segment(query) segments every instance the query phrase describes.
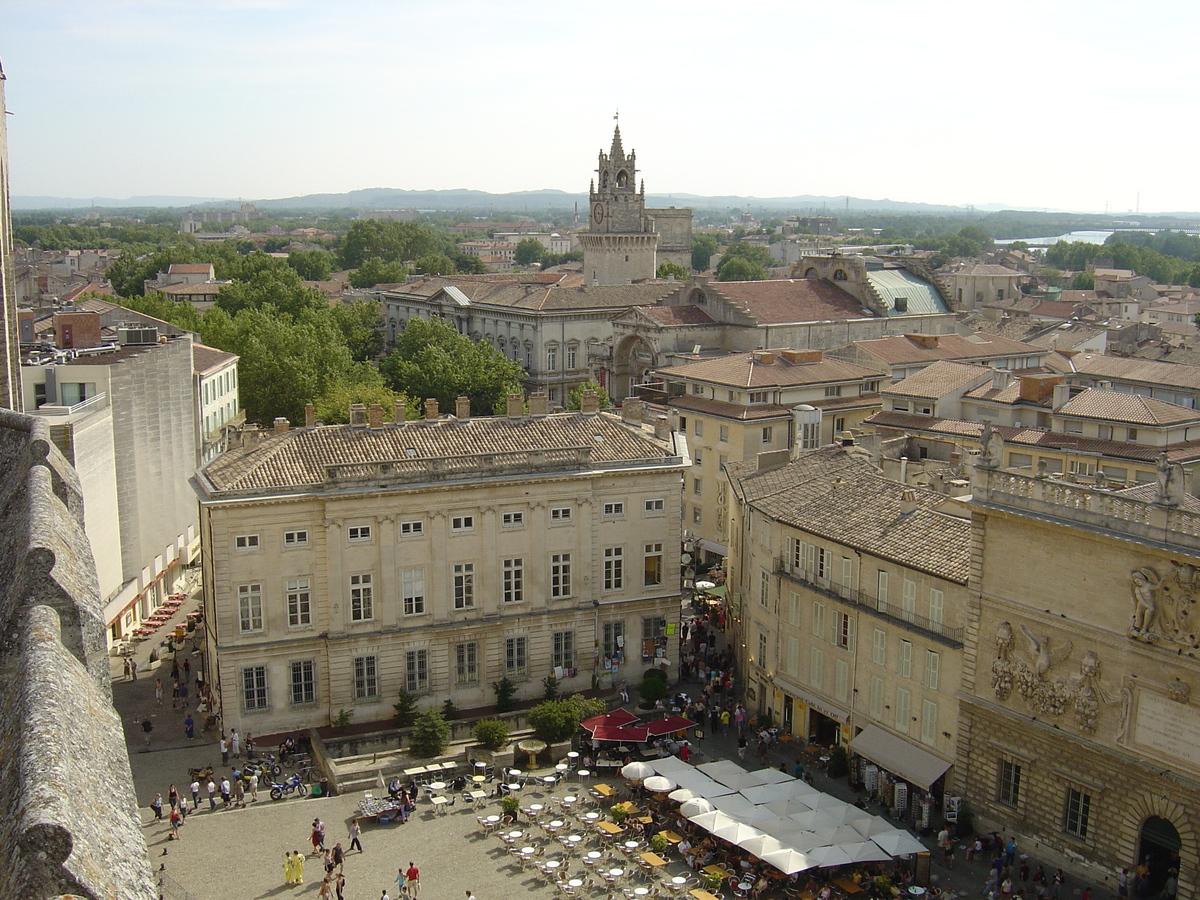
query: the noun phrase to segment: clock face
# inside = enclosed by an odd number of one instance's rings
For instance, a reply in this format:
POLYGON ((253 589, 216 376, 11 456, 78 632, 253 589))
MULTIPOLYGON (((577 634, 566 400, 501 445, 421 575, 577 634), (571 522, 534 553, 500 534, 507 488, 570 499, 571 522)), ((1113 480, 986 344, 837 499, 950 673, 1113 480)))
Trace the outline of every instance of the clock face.
POLYGON ((593 214, 593 218, 595 222, 599 223, 603 220, 604 216, 603 207, 598 204, 594 207, 593 214))

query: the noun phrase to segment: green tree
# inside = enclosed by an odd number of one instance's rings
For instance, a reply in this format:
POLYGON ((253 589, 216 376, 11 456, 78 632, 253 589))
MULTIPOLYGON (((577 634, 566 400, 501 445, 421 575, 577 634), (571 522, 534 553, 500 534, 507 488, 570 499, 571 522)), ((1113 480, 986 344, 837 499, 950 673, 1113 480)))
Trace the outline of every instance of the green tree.
POLYGON ((451 257, 455 267, 457 274, 467 275, 472 274, 487 274, 487 268, 483 261, 477 257, 467 254, 456 253, 451 257))
POLYGON ((377 299, 364 298, 347 303, 343 302, 331 307, 333 318, 343 334, 348 347, 354 360, 361 361, 376 359, 382 352, 384 347, 383 320, 382 307, 377 299))
POLYGON ((419 273, 429 275, 438 275, 443 276, 456 274, 456 268, 452 259, 444 253, 429 253, 414 260, 414 269, 419 273))
POLYGON ((297 272, 302 280, 309 281, 321 281, 329 279, 332 269, 332 256, 326 250, 295 250, 287 256, 287 264, 297 272))
POLYGON ((597 701, 589 700, 580 694, 566 699, 545 700, 531 709, 528 716, 528 721, 537 738, 548 743, 556 743, 570 739, 578 728, 581 721, 604 711, 604 705, 601 700, 597 708, 597 701))
POLYGON ((258 271, 247 280, 236 280, 222 287, 219 292, 216 306, 233 316, 244 310, 260 309, 269 305, 279 312, 294 318, 309 310, 329 310, 327 295, 316 289, 305 286, 296 271, 287 266, 258 271))
POLYGON ((712 256, 716 254, 719 247, 717 240, 710 234, 695 234, 692 240, 692 270, 699 272, 706 271, 709 267, 712 256))
POLYGON ((516 684, 506 674, 501 680, 491 684, 496 696, 496 711, 502 713, 514 709, 516 705, 515 699, 518 689, 516 684))
POLYGON ((351 273, 349 281, 352 287, 359 288, 367 288, 382 284, 396 284, 403 283, 409 273, 408 269, 398 262, 387 262, 378 257, 369 257, 356 270, 351 273))
POLYGON ((152 291, 139 297, 120 298, 120 305, 124 307, 168 322, 178 327, 199 334, 201 322, 201 314, 192 304, 185 301, 174 301, 161 292, 152 291))
POLYGON ((340 255, 342 267, 348 269, 359 268, 367 258, 377 257, 390 262, 400 262, 438 252, 439 242, 431 231, 413 223, 397 222, 386 222, 378 220, 360 220, 353 223, 341 244, 340 255))
POLYGON ((509 729, 507 723, 501 720, 493 719, 482 719, 475 724, 473 734, 477 743, 487 750, 495 752, 500 750, 507 745, 509 737, 509 729))
POLYGON ((398 695, 398 702, 393 705, 394 711, 394 720, 398 728, 410 727, 416 720, 419 712, 417 695, 405 688, 401 688, 398 695))
POLYGON ((439 755, 448 747, 451 728, 440 709, 428 709, 417 716, 410 739, 410 747, 415 756, 427 758, 439 755))
POLYGON ((535 238, 524 238, 518 242, 514 255, 514 263, 520 266, 528 266, 542 260, 545 250, 543 244, 535 238))
POLYGON ((743 256, 726 256, 717 270, 716 281, 746 281, 767 280, 767 274, 763 266, 743 256))
POLYGON ((1093 273, 1085 272, 1077 272, 1072 279, 1070 285, 1070 289, 1079 290, 1095 290, 1095 277, 1093 273))
POLYGON ((595 392, 599 401, 600 409, 612 408, 611 398, 604 387, 594 380, 589 380, 575 387, 569 392, 566 408, 570 410, 581 410, 582 394, 586 391, 590 390, 595 392))
POLYGON ((983 229, 974 225, 966 225, 958 231, 958 236, 973 242, 979 244, 981 248, 990 248, 993 244, 992 236, 983 229))
POLYGON ((678 280, 686 280, 688 277, 688 272, 682 265, 668 261, 664 261, 658 265, 656 272, 656 277, 662 279, 666 279, 673 276, 678 280))
POLYGON ((396 340, 396 347, 382 362, 380 368, 386 381, 392 389, 420 399, 436 398, 441 409, 452 409, 456 397, 470 397, 472 415, 491 415, 510 393, 520 392, 523 372, 518 364, 505 358, 489 342, 476 343, 459 333, 444 319, 413 318, 396 340))
POLYGON ((369 408, 373 403, 383 407, 386 421, 392 419, 395 401, 403 401, 407 410, 415 414, 419 408, 417 401, 413 398, 394 391, 387 387, 382 377, 374 367, 366 364, 359 364, 343 379, 336 382, 324 392, 312 400, 316 418, 326 424, 346 424, 349 420, 349 412, 351 404, 360 403, 369 408))

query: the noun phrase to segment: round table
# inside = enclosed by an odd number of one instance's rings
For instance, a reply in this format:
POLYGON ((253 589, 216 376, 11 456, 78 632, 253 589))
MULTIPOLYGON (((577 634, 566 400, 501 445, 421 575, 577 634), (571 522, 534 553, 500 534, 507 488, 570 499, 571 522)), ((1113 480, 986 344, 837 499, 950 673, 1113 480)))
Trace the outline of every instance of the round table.
POLYGON ((522 786, 518 783, 510 783, 506 785, 511 794, 512 793, 519 792, 522 786))
POLYGON ((556 819, 551 821, 550 821, 546 827, 553 829, 561 828, 565 825, 565 821, 556 819))
POLYGON ((597 860, 601 858, 602 854, 598 851, 589 851, 586 855, 587 859, 597 860))
POLYGON ((754 886, 750 883, 746 882, 742 882, 737 885, 737 890, 745 892, 749 892, 754 886))
POLYGON ((441 791, 446 790, 447 784, 443 782, 431 782, 428 786, 431 790, 436 791, 441 791))
POLYGON ((485 822, 490 824, 494 824, 500 822, 501 818, 499 815, 490 815, 485 818, 485 822))
POLYGON ((566 840, 573 844, 581 842, 584 838, 580 835, 575 834, 568 836, 566 840))
POLYGON ((475 775, 470 779, 476 784, 483 784, 486 780, 486 776, 482 775, 475 775))
POLYGON ((545 866, 550 869, 557 869, 562 865, 561 861, 557 860, 549 860, 545 862, 545 866))
POLYGON ((638 848, 639 843, 635 841, 627 841, 623 844, 626 848, 632 850, 638 848))
POLYGON ((560 763, 555 766, 556 772, 560 773, 564 773, 568 771, 568 765, 564 763, 560 763))
POLYGON ((522 836, 523 833, 520 831, 512 831, 508 833, 508 837, 514 841, 522 836))
POLYGON ((570 879, 567 883, 569 887, 574 888, 578 888, 582 887, 584 882, 580 879, 570 879))
POLYGON ((913 897, 923 897, 926 893, 926 888, 919 886, 912 886, 908 888, 908 893, 913 897))
POLYGON ((583 818, 589 822, 596 822, 600 817, 600 813, 593 811, 584 814, 583 818))
POLYGON ((640 897, 648 896, 650 892, 648 888, 642 887, 638 887, 633 890, 633 894, 640 897))
POLYGON ((545 807, 541 804, 533 804, 529 806, 529 811, 535 814, 535 815, 543 811, 545 807))
POLYGON ((581 769, 576 772, 578 778, 581 780, 585 780, 590 777, 591 773, 588 769, 581 769))
POLYGON ((580 754, 575 751, 569 751, 566 755, 568 759, 574 760, 579 758, 580 754))
POLYGON ((536 852, 536 848, 532 846, 525 846, 519 851, 522 856, 527 856, 532 855, 536 852))
POLYGON ((687 884, 688 880, 686 877, 676 876, 671 879, 672 883, 676 885, 682 885, 687 884))
POLYGON ((619 868, 613 868, 608 871, 608 874, 612 877, 620 877, 624 875, 624 870, 619 868))
POLYGON ((477 761, 474 764, 474 769, 480 772, 482 772, 487 768, 487 764, 485 762, 477 761))
POLYGON ((543 784, 547 786, 552 787, 557 784, 557 779, 553 776, 544 776, 540 779, 543 784))
POLYGON ((564 804, 572 804, 577 802, 578 797, 571 795, 567 795, 569 796, 565 796, 560 800, 564 804))

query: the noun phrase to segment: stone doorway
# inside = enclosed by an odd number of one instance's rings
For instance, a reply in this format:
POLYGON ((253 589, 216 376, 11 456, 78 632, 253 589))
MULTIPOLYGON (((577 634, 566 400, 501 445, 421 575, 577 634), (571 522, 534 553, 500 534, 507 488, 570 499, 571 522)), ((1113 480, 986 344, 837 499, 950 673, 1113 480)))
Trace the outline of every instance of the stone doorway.
POLYGON ((1178 831, 1170 821, 1158 816, 1150 816, 1143 822, 1139 838, 1138 860, 1147 866, 1149 873, 1145 883, 1138 886, 1139 896, 1157 897, 1161 892, 1169 871, 1172 867, 1178 870, 1180 861, 1181 841, 1178 831))

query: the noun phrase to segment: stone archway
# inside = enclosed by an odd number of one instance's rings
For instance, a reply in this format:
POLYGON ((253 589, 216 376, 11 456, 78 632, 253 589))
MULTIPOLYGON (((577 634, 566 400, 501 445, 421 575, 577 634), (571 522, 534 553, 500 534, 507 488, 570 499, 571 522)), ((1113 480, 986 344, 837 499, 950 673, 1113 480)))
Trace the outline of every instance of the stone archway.
POLYGON ((658 365, 657 354, 652 345, 642 336, 635 334, 629 334, 619 340, 614 351, 613 359, 612 380, 609 390, 613 402, 618 404, 626 397, 631 395, 633 386, 642 382, 646 374, 658 365))
POLYGON ((1145 862, 1150 870, 1147 896, 1156 897, 1160 894, 1170 868, 1176 868, 1180 896, 1190 896, 1195 879, 1196 847, 1196 832, 1189 809, 1160 795, 1137 797, 1130 805, 1131 824, 1136 829, 1130 838, 1134 866, 1145 862))
POLYGON ((1138 852, 1138 863, 1144 863, 1148 868, 1147 885, 1143 890, 1147 896, 1157 896, 1161 891, 1171 868, 1178 871, 1180 865, 1182 845, 1179 833, 1171 821, 1159 816, 1150 816, 1142 824, 1139 835, 1138 852))

